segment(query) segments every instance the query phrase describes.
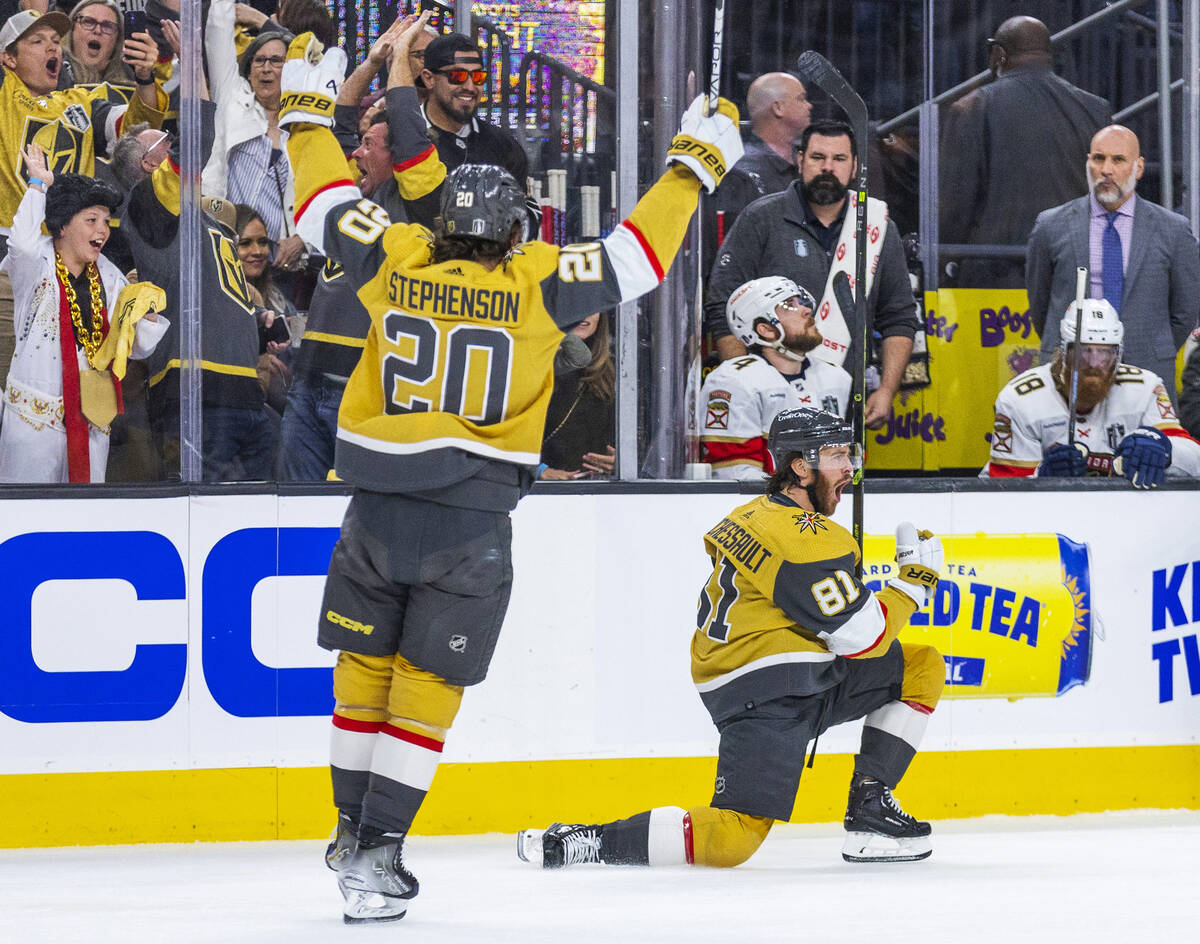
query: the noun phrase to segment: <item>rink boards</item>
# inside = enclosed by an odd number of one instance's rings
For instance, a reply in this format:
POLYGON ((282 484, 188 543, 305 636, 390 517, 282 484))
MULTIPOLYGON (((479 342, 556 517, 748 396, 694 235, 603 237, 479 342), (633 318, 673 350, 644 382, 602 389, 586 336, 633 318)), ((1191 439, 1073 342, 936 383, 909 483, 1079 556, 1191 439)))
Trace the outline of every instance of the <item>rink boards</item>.
MULTIPOLYGON (((325 568, 347 498, 339 495, 179 494, 170 497, 0 500, 0 807, 10 813, 0 846, 313 837, 327 833, 332 818, 326 761, 332 656, 313 641, 325 568)), ((888 536, 902 519, 943 534, 949 551, 940 595, 903 638, 933 641, 947 658, 948 690, 899 795, 925 818, 1200 806, 1200 540, 1196 491, 872 493, 866 500, 867 579, 887 579, 888 536)), ((488 680, 468 692, 416 831, 434 834, 504 831, 559 818, 610 818, 658 804, 703 804, 711 794, 717 736, 690 682, 687 656, 698 592, 709 568, 699 536, 748 496, 707 484, 701 491, 531 494, 514 513, 515 589, 488 680)), ((821 736, 815 765, 803 775, 794 821, 840 819, 859 726, 847 725, 821 736)), ((849 525, 848 500, 838 518, 849 525)))

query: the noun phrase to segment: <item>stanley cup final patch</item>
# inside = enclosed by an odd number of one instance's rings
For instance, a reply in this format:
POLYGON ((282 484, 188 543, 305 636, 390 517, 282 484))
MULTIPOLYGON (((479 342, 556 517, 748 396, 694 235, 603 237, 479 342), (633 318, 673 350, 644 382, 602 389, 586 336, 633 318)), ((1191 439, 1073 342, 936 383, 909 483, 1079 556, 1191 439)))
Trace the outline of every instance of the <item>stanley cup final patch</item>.
POLYGON ((83 132, 88 130, 91 126, 91 122, 87 110, 78 104, 71 104, 62 112, 62 120, 77 130, 83 132))
POLYGON ((795 255, 802 258, 807 257, 808 253, 807 243, 801 238, 794 239, 794 247, 795 255))
POLYGON ((731 396, 729 392, 721 390, 712 390, 709 395, 706 411, 705 429, 729 429, 730 402, 731 396))

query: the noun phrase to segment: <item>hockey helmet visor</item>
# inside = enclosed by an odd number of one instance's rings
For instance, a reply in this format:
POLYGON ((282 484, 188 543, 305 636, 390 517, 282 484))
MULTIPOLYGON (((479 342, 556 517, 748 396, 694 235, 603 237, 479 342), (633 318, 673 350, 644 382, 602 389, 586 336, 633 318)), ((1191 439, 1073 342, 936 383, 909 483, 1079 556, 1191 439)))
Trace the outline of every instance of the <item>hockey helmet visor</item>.
POLYGON ((783 305, 815 311, 816 302, 808 291, 790 279, 780 276, 767 276, 751 280, 738 287, 729 297, 726 307, 727 322, 731 333, 747 346, 773 343, 758 334, 756 329, 759 324, 766 324, 773 328, 777 339, 782 339, 785 332, 776 312, 777 306, 783 305))
POLYGON ((768 447, 777 469, 782 468, 794 454, 799 454, 812 469, 839 468, 848 464, 852 470, 859 470, 862 465, 862 452, 860 444, 856 442, 852 425, 832 413, 805 407, 781 411, 773 420, 768 435, 768 447))

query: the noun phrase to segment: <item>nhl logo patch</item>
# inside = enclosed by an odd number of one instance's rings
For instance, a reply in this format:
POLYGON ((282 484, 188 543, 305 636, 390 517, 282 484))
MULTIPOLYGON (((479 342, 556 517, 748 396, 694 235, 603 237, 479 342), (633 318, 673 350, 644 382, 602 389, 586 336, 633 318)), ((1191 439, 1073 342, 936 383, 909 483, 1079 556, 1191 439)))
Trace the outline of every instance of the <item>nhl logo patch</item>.
POLYGON ((714 793, 719 795, 725 791, 726 785, 726 779, 722 776, 718 776, 715 781, 714 789, 714 793))
POLYGON ((464 653, 467 646, 467 637, 457 634, 450 637, 449 642, 449 646, 450 650, 456 653, 464 653))

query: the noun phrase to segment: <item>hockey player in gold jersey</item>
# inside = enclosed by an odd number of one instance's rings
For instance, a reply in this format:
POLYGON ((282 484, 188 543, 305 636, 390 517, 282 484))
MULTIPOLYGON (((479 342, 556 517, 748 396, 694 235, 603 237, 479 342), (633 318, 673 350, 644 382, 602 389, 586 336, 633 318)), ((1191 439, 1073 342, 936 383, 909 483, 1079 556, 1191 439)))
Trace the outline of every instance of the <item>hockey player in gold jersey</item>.
POLYGON ((900 643, 897 635, 935 587, 944 561, 940 540, 905 523, 897 528, 898 576, 874 594, 855 576, 861 552, 849 532, 830 519, 860 460, 851 425, 831 414, 802 407, 781 412, 770 425, 769 446, 776 468, 765 494, 733 510, 707 532, 704 539, 714 570, 701 592, 691 655, 693 681, 721 736, 716 778, 711 805, 687 810, 666 806, 607 824, 556 824, 518 834, 518 856, 550 869, 580 863, 735 866, 752 856, 775 821, 789 820, 809 746, 831 725, 864 717, 862 738, 848 797, 843 856, 848 862, 921 860, 931 853, 930 826, 906 814, 891 793, 908 768, 944 684, 944 662, 933 647, 900 643))
POLYGON ((429 18, 399 20, 390 33, 389 114, 409 117, 391 132, 400 195, 411 201, 436 201, 443 228, 436 234, 417 224, 391 224, 385 211, 354 188, 341 150, 329 129, 346 59, 340 49, 320 53, 306 34, 293 42, 282 78, 280 126, 287 128, 300 236, 344 267, 372 321, 362 356, 347 385, 338 417, 336 473, 355 488, 330 565, 319 625, 319 644, 337 651, 330 767, 340 822, 326 855, 343 895, 345 921, 352 923, 402 918, 419 885, 402 858, 404 838, 428 790, 465 687, 484 680, 508 602, 512 576, 510 511, 533 481, 552 384, 553 358, 565 331, 595 312, 654 289, 677 251, 702 186, 711 191, 741 152, 736 108, 724 100, 711 116, 693 103, 668 154, 669 168, 614 233, 602 241, 566 247, 524 242, 527 214, 522 190, 505 170, 464 164, 450 178, 428 139, 409 71, 408 46, 429 18))

